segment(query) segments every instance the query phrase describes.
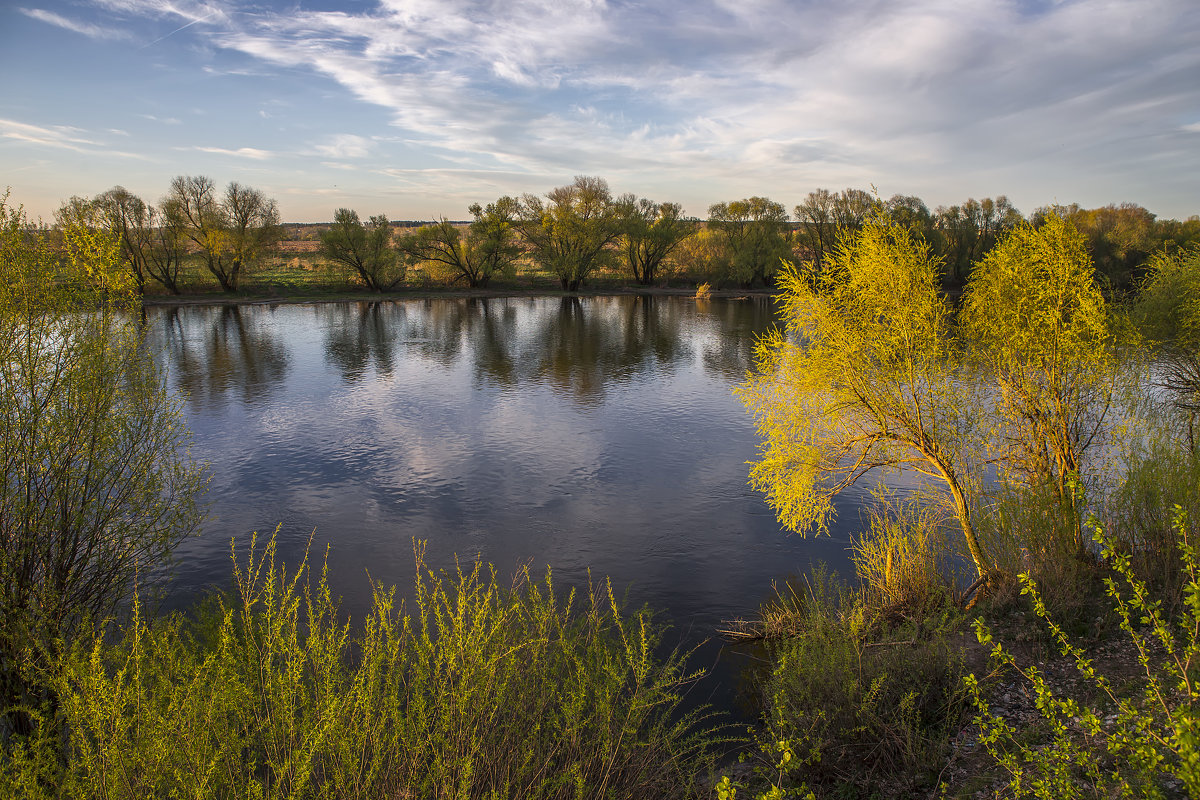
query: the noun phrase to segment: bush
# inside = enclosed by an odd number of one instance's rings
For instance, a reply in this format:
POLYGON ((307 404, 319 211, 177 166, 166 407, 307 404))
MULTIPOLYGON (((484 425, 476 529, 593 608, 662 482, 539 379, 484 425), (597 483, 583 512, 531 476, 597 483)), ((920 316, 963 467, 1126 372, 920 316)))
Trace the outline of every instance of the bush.
POLYGON ((1074 509, 1062 500, 1051 485, 1032 486, 1019 483, 1001 483, 989 494, 986 514, 979 514, 981 541, 998 569, 989 590, 993 603, 1015 599, 1018 592, 1017 575, 1026 573, 1047 588, 1042 598, 1054 613, 1075 618, 1084 612, 1089 591, 1095 576, 1095 561, 1087 551, 1081 552, 1078 543, 1078 523, 1074 509))
POLYGON ((102 636, 70 647, 53 677, 60 705, 43 710, 35 736, 11 742, 0 766, 0 796, 376 797, 473 798, 689 797, 699 793, 695 779, 709 774, 712 741, 701 729, 702 712, 681 713, 680 701, 694 677, 679 654, 655 658, 662 630, 645 611, 626 615, 607 584, 564 596, 555 589, 549 573, 540 581, 521 571, 511 589, 502 587, 493 570, 476 564, 443 577, 419 564, 414 613, 407 615, 390 590, 376 589, 374 606, 358 636, 340 619, 323 573, 314 583, 306 564, 290 576, 276 561, 273 541, 236 567, 237 592, 193 624, 176 617, 153 625, 138 614, 110 646, 102 636))
POLYGON ((137 315, 140 301, 134 276, 120 261, 119 239, 82 217, 67 219, 54 233, 29 226, 21 209, 12 207, 0 196, 0 481, 0 731, 26 728, 28 708, 47 696, 36 678, 52 645, 114 611, 131 593, 134 580, 162 574, 174 546, 197 526, 201 515, 196 502, 206 482, 203 468, 192 462, 186 450, 189 439, 177 402, 166 394, 163 379, 144 343, 137 315))
MULTIPOLYGON (((1116 575, 1105 580, 1107 591, 1144 673, 1134 691, 1124 690, 1116 680, 1101 673, 1084 650, 1070 642, 1062 628, 1052 620, 1035 581, 1022 574, 1022 585, 1064 656, 1071 658, 1086 683, 1098 690, 1102 704, 1088 705, 1074 698, 1056 696, 1037 667, 1020 668, 1011 654, 997 643, 992 650, 995 661, 1020 673, 1031 685, 1047 729, 1044 741, 1031 741, 1028 732, 1019 733, 991 712, 973 675, 966 680, 979 711, 980 742, 1009 774, 1009 790, 1013 796, 1063 800, 1080 797, 1165 797, 1171 780, 1181 783, 1190 797, 1200 796, 1200 680, 1200 574, 1184 511, 1178 509, 1174 525, 1185 582, 1185 610, 1177 619, 1163 614, 1159 603, 1151 599, 1145 582, 1136 576, 1131 562, 1096 525, 1093 536, 1116 575)), ((992 636, 981 619, 975 623, 980 643, 992 644, 992 636)))
MULTIPOLYGON (((961 653, 941 629, 930 632, 915 624, 881 629, 861 595, 818 573, 805 592, 781 598, 768 613, 778 618, 790 610, 789 626, 777 621, 776 630, 790 627, 791 636, 767 642, 769 673, 761 677, 758 689, 763 705, 761 729, 756 737, 756 772, 768 788, 759 796, 767 798, 850 782, 868 793, 886 786, 911 789, 933 785, 951 731, 965 713, 967 696, 961 680, 965 672, 961 653)), ((730 780, 717 788, 728 793, 738 787, 730 780)))
POLYGON ((1175 443, 1160 440, 1152 442, 1146 451, 1135 456, 1127 467, 1121 483, 1105 502, 1105 523, 1115 546, 1130 557, 1135 572, 1146 580, 1150 588, 1172 605, 1181 602, 1185 576, 1176 546, 1180 536, 1174 527, 1177 506, 1186 512, 1187 537, 1190 542, 1196 539, 1200 522, 1200 463, 1191 453, 1175 443))

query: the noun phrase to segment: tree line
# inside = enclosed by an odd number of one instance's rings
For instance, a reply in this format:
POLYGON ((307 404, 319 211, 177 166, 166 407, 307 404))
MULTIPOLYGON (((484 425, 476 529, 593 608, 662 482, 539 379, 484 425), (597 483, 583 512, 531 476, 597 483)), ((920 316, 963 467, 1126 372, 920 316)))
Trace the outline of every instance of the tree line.
MULTIPOLYGON (((813 190, 789 213, 781 203, 759 196, 712 204, 704 221, 684 214, 681 204, 613 193, 604 178, 579 176, 571 183, 540 195, 507 196, 468 207, 472 218, 466 225, 443 219, 403 232, 384 214, 363 218, 353 209, 337 208, 332 224, 320 234, 320 257, 343 268, 371 293, 399 289, 413 267, 431 267, 470 288, 486 287, 495 279, 512 279, 524 265, 554 275, 564 291, 576 291, 597 273, 619 273, 645 287, 677 274, 730 287, 774 286, 783 260, 822 266, 831 258, 839 241, 861 230, 871 217, 883 212, 930 246, 943 287, 964 287, 975 264, 1004 236, 1029 221, 1036 225, 1053 213, 1069 221, 1083 236, 1097 273, 1109 288, 1126 291, 1137 284, 1151 255, 1200 241, 1200 217, 1162 220, 1132 202, 1085 210, 1077 205, 1041 207, 1025 217, 1004 195, 930 209, 920 197, 899 194, 885 200, 863 189, 813 190)), ((106 229, 119 237, 122 259, 143 293, 152 282, 171 294, 181 293, 185 258, 199 261, 225 292, 238 291, 244 277, 286 236, 275 201, 259 190, 232 181, 221 193, 209 177, 178 175, 156 207, 118 186, 90 199, 71 197, 56 214, 60 226, 69 221, 106 229)))

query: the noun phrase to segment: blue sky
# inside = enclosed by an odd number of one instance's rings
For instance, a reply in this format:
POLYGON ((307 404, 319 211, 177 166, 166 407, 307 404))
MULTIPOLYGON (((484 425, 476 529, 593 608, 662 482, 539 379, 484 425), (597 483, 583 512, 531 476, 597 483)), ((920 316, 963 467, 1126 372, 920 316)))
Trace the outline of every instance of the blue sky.
POLYGON ((232 0, 12 0, 0 10, 0 66, 8 77, 0 101, 0 182, 31 215, 49 218, 62 200, 121 185, 155 203, 175 175, 205 174, 221 185, 233 180, 267 191, 288 221, 328 221, 341 206, 398 219, 465 218, 467 205, 507 194, 542 193, 581 174, 607 177, 614 190, 679 202, 699 217, 715 202, 763 194, 791 208, 815 188, 876 187, 880 195, 919 194, 931 207, 1005 193, 1024 213, 1055 201, 1090 206, 1129 201, 1176 219, 1200 213, 1200 3, 1195 0, 907 0, 706 0, 642 2, 591 0, 342 0, 254 3, 232 0))

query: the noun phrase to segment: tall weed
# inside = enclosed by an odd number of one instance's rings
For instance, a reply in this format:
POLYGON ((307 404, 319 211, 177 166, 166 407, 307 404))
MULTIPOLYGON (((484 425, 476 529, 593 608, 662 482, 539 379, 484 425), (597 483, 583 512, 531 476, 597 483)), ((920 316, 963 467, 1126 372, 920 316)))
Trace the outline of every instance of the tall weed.
POLYGON ((714 741, 704 711, 683 713, 679 703, 695 678, 679 652, 658 658, 662 630, 645 611, 627 614, 606 583, 578 593, 558 591, 549 572, 540 580, 523 570, 509 587, 490 568, 474 563, 442 575, 426 567, 419 547, 414 609, 409 614, 391 591, 376 586, 374 606, 357 634, 341 617, 323 572, 315 576, 307 563, 291 574, 278 562, 273 539, 235 564, 237 591, 196 624, 178 617, 152 623, 139 613, 108 644, 103 636, 74 644, 52 677, 58 705, 44 710, 35 737, 10 742, 0 761, 0 796, 305 798, 310 797, 480 798, 687 797, 696 795, 711 766, 714 741))
POLYGON ((880 502, 871 509, 868 530, 855 542, 851 558, 867 593, 868 601, 880 607, 885 613, 921 615, 948 600, 949 594, 946 576, 948 569, 946 554, 947 540, 944 529, 944 515, 937 506, 914 499, 903 504, 892 497, 882 497, 880 502))
POLYGON ((1170 441, 1155 440, 1144 451, 1133 456, 1118 487, 1106 499, 1104 510, 1105 527, 1116 547, 1128 554, 1135 571, 1154 590, 1173 603, 1180 602, 1186 575, 1178 554, 1179 533, 1175 528, 1176 506, 1186 511, 1187 539, 1194 542, 1200 533, 1200 463, 1190 451, 1170 441))
POLYGON ((1074 508, 1064 502, 1050 485, 1035 486, 1005 482, 997 486, 987 497, 986 512, 978 514, 981 540, 999 571, 991 591, 1002 601, 1005 597, 1003 586, 1012 586, 1011 598, 1017 596, 1018 574, 1028 574, 1046 588, 1042 598, 1055 614, 1070 617, 1083 613, 1088 586, 1095 575, 1095 560, 1079 548, 1078 519, 1074 508))

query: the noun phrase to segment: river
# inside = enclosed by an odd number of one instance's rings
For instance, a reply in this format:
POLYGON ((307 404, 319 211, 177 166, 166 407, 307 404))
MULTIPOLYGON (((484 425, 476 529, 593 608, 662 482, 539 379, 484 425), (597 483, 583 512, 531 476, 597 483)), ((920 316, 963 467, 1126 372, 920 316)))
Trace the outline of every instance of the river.
MULTIPOLYGON (((632 605, 656 608, 689 646, 712 636, 722 620, 749 615, 770 595, 772 583, 806 572, 818 561, 845 572, 850 535, 859 528, 862 494, 852 490, 839 499, 839 517, 829 537, 786 536, 762 498, 746 484, 757 444, 752 421, 730 390, 752 364, 754 340, 774 322, 770 298, 694 300, 680 297, 620 296, 573 298, 460 298, 278 305, 160 306, 147 309, 151 342, 161 354, 170 390, 180 394, 196 457, 212 465, 208 516, 201 532, 180 547, 166 607, 182 607, 208 589, 230 585, 230 539, 243 550, 253 530, 268 535, 279 525, 280 552, 288 564, 298 563, 310 538, 318 559, 327 552, 332 586, 349 615, 360 620, 371 600, 370 579, 407 591, 413 580, 413 539, 427 541, 426 560, 434 568, 451 567, 456 559, 482 558, 506 574, 526 563, 538 574, 548 566, 564 588, 607 576, 632 605)), ((697 655, 708 668, 719 659, 720 646, 710 642, 697 655)), ((717 705, 728 705, 728 686, 709 690, 717 705)), ((728 684, 731 666, 716 665, 728 684)))

